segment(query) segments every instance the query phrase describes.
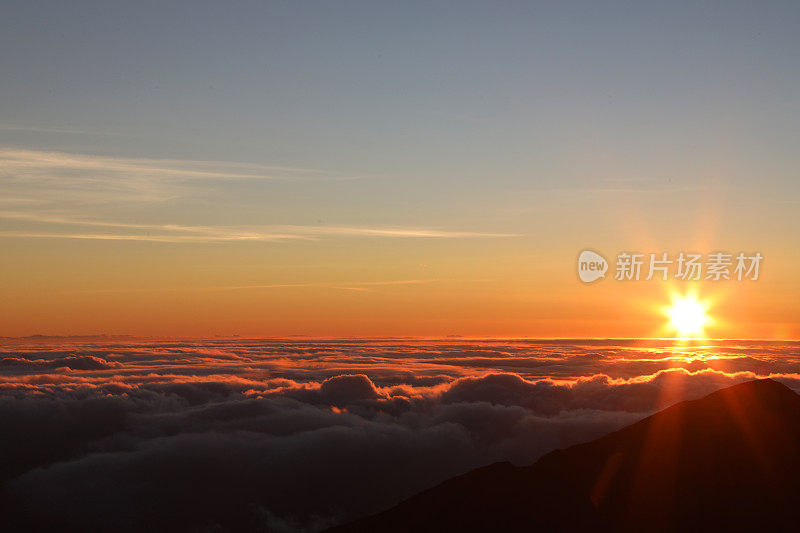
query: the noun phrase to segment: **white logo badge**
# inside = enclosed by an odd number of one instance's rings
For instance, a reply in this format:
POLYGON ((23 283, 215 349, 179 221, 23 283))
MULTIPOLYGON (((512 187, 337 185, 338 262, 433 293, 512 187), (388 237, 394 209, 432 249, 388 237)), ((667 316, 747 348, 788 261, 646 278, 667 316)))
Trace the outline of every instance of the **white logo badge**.
POLYGON ((580 253, 578 260, 578 273, 580 280, 586 283, 590 283, 605 277, 608 267, 608 263, 605 258, 597 253, 590 250, 585 250, 580 253))

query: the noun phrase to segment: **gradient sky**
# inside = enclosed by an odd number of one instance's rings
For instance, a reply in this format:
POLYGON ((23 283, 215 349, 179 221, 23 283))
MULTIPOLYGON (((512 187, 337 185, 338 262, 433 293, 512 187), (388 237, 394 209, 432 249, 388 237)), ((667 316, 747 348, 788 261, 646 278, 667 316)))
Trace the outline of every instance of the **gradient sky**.
POLYGON ((797 140, 800 136, 800 6, 794 2, 731 3, 457 3, 4 2, 0 37, 0 335, 118 333, 141 335, 359 335, 656 336, 665 320, 658 310, 674 287, 658 282, 580 284, 574 262, 582 248, 598 249, 610 258, 619 252, 760 251, 766 259, 758 282, 703 283, 698 292, 714 301, 715 337, 800 338, 797 140))

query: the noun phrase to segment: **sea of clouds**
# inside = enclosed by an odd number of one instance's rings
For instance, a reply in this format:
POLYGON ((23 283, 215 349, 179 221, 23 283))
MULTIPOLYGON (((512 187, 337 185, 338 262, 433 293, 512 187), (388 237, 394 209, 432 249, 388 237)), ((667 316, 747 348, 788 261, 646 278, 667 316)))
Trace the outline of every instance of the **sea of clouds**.
POLYGON ((800 392, 800 343, 751 341, 706 342, 680 346, 668 341, 570 340, 267 340, 221 339, 191 342, 118 339, 37 339, 0 340, 0 521, 10 527, 89 530, 314 531, 381 510, 455 475, 499 460, 527 465, 551 450, 590 440, 636 421, 676 401, 697 398, 725 386, 761 377, 773 377, 800 392))

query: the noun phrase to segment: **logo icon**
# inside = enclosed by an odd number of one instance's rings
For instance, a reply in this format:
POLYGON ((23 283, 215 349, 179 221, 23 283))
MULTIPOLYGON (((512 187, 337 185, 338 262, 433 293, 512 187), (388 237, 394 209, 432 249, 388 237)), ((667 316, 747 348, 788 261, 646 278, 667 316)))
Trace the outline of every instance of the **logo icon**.
POLYGON ((608 263, 604 257, 593 251, 589 250, 583 250, 578 257, 578 274, 581 281, 585 283, 590 283, 605 277, 608 267, 608 263))

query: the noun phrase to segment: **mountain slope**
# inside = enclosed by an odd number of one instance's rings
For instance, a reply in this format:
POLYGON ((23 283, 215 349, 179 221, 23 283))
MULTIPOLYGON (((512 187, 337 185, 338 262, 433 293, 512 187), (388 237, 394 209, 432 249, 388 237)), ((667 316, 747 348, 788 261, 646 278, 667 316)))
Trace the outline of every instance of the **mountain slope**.
POLYGON ((682 402, 595 441, 551 452, 529 467, 516 467, 508 463, 497 463, 459 476, 421 493, 380 514, 332 529, 337 532, 384 531, 429 531, 636 530, 663 531, 713 529, 799 530, 800 526, 800 396, 781 384, 771 380, 758 380, 723 389, 698 400, 682 402))

